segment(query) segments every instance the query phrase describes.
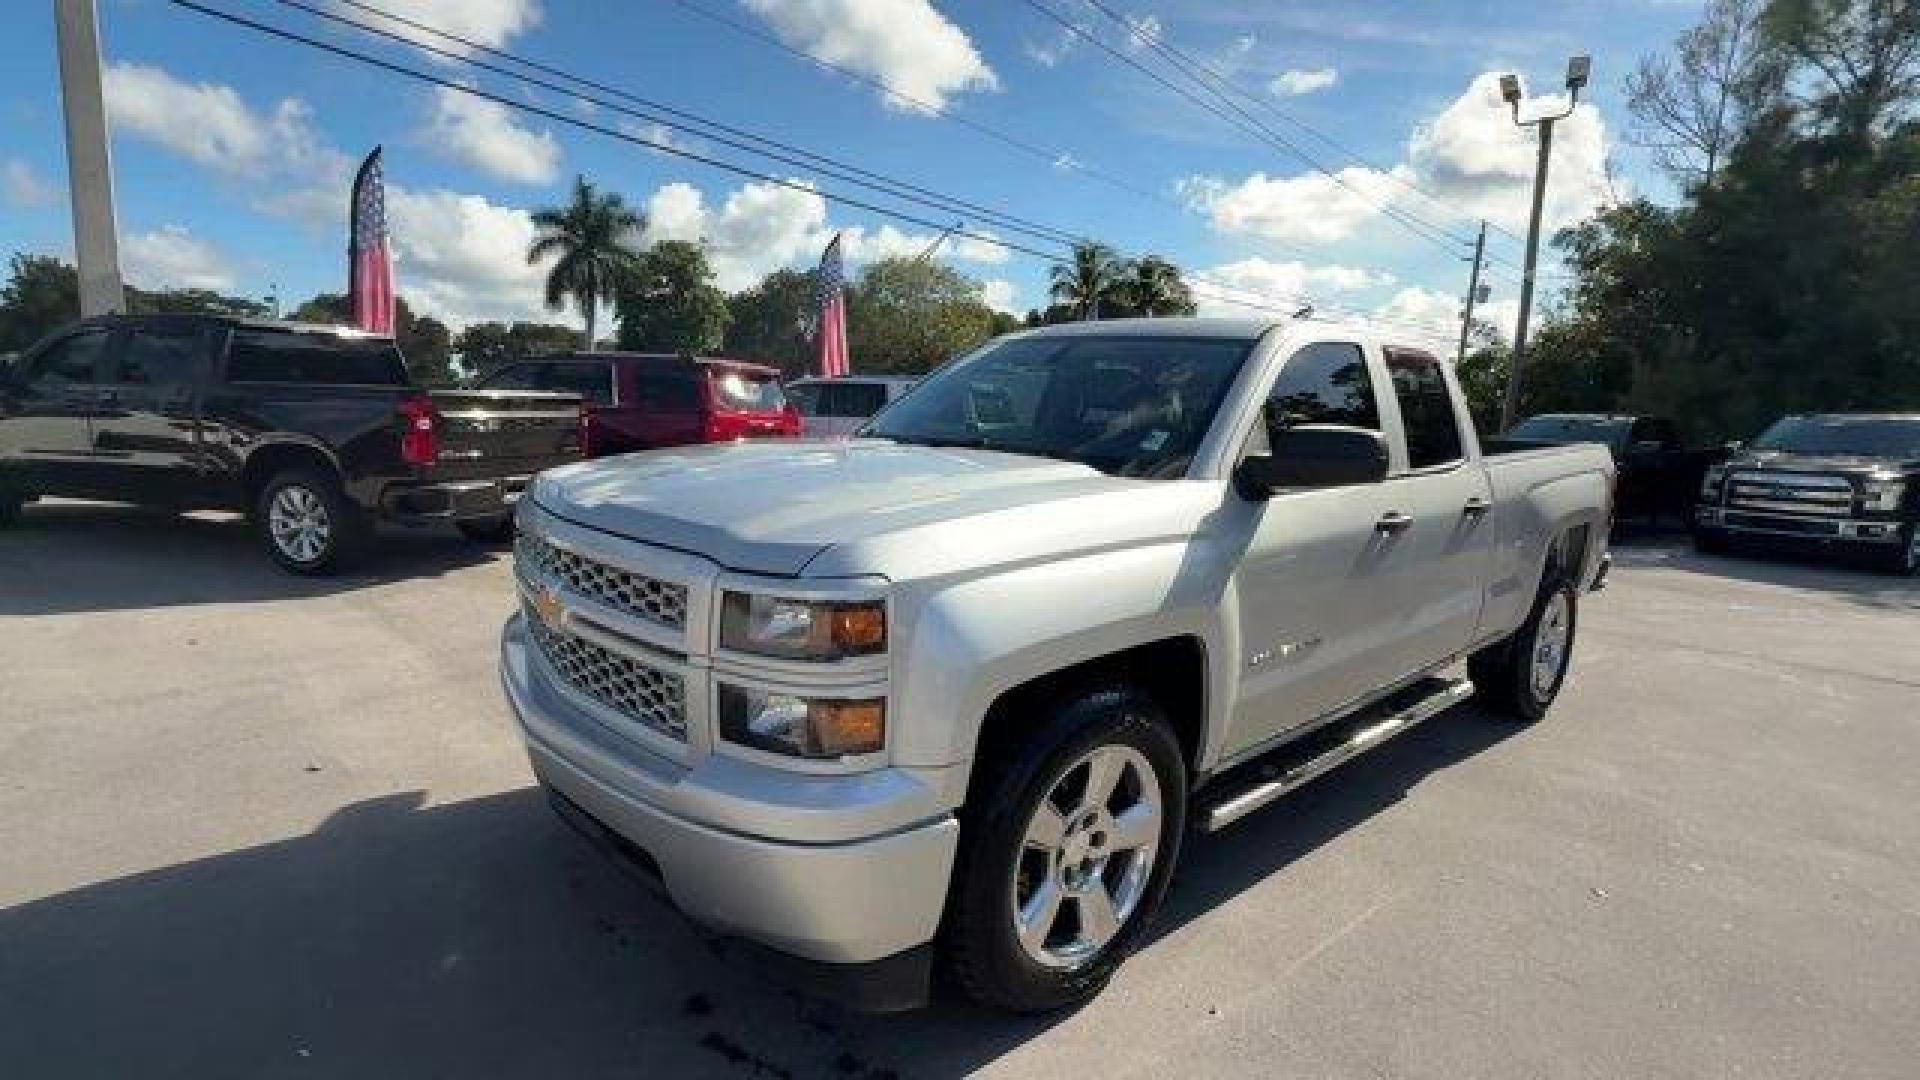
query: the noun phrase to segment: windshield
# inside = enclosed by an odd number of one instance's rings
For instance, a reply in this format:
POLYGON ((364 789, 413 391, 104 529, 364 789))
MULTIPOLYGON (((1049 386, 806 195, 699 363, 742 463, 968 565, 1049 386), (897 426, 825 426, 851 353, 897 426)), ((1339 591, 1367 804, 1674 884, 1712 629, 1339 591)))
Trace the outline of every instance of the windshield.
POLYGON ((779 411, 785 407, 786 401, 779 383, 773 376, 720 368, 713 371, 711 381, 717 392, 721 405, 729 409, 758 411, 779 411))
POLYGON ((1616 445, 1624 438, 1627 429, 1625 420, 1606 417, 1542 415, 1533 417, 1523 421, 1508 432, 1508 438, 1560 443, 1589 442, 1616 445))
POLYGON ((1751 444, 1754 451, 1817 456, 1850 456, 1907 459, 1920 459, 1920 418, 1794 416, 1777 421, 1751 444))
POLYGON ((976 447, 1077 461, 1109 474, 1148 478, 1182 476, 1254 343, 1243 339, 1109 337, 1045 337, 1002 340, 937 372, 877 417, 865 434, 901 442, 976 447))

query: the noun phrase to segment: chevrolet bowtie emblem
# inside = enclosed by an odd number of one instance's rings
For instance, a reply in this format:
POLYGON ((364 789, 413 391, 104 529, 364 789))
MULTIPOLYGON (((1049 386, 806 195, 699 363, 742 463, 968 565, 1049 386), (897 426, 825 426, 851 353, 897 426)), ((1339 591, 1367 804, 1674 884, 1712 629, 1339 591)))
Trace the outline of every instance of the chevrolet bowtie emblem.
POLYGON ((534 614, 543 624, 552 629, 559 629, 564 609, 560 599, 552 588, 540 585, 530 596, 530 605, 534 614))

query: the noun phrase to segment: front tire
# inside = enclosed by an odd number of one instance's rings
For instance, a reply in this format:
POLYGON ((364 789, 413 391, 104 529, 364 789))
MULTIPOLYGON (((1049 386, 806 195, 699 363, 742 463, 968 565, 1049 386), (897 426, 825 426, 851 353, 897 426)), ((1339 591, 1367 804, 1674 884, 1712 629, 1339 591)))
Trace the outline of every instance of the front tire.
POLYGON ((347 498, 335 478, 310 470, 296 469, 278 473, 263 487, 256 505, 255 521, 267 553, 284 569, 304 576, 321 576, 339 572, 359 553, 368 528, 361 510, 347 498))
POLYGON ((1477 690, 1476 699, 1491 711, 1526 724, 1542 719, 1561 690, 1570 666, 1577 622, 1578 590, 1565 576, 1555 572, 1543 586, 1527 619, 1509 639, 1475 653, 1469 660, 1469 672, 1477 690))
POLYGON ((964 816, 948 926, 948 964, 962 990, 981 1003, 1018 1012, 1042 1012, 1078 1005, 1094 997, 1142 938, 1164 897, 1184 836, 1187 781, 1184 757, 1164 712, 1151 698, 1128 687, 1108 687, 1066 699, 1006 763, 981 763, 996 779, 978 788, 964 816))
POLYGON ((1697 552, 1712 555, 1724 555, 1729 553, 1730 547, 1728 535, 1724 530, 1697 526, 1693 531, 1693 546, 1697 552))
POLYGON ((1907 526, 1902 542, 1892 545, 1877 546, 1863 554, 1862 559, 1869 568, 1881 573, 1896 576, 1910 576, 1920 572, 1920 521, 1907 526))

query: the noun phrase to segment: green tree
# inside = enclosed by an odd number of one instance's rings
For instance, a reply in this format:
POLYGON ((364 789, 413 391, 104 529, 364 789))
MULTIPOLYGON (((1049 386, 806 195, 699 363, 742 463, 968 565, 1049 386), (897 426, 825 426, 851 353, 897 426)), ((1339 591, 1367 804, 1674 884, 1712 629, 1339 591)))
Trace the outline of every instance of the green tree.
POLYGON ((730 356, 771 364, 780 368, 787 378, 806 374, 815 361, 810 333, 816 310, 816 274, 784 268, 770 273, 758 285, 727 297, 729 318, 725 333, 725 349, 730 356))
POLYGON ((1121 275, 1121 261, 1110 246, 1094 241, 1084 241, 1074 244, 1069 261, 1053 265, 1050 271, 1050 295, 1055 300, 1071 309, 1079 319, 1099 318, 1102 300, 1108 299, 1121 275))
POLYGON ((52 330, 78 317, 78 282, 76 268, 56 258, 17 253, 10 259, 8 281, 0 291, 0 352, 23 351, 52 330))
POLYGON ((1005 322, 981 300, 981 284, 939 263, 897 258, 877 261, 867 266, 848 293, 848 330, 852 367, 863 372, 921 374, 991 338, 1005 322))
POLYGON ((1158 255, 1148 254, 1137 259, 1121 261, 1101 307, 1102 315, 1127 315, 1145 317, 1192 316, 1197 310, 1190 287, 1185 282, 1177 266, 1158 255))
POLYGON ((544 300, 550 310, 559 311, 569 297, 579 305, 584 319, 583 349, 593 350, 596 340, 597 311, 601 303, 615 301, 626 278, 639 270, 640 258, 632 243, 646 227, 645 217, 627 206, 622 196, 614 192, 599 192, 582 176, 578 176, 567 206, 537 210, 531 217, 538 234, 526 253, 529 265, 556 258, 546 278, 544 300))
POLYGON ((468 324, 454 339, 451 350, 458 355, 463 373, 469 377, 483 376, 509 363, 526 357, 571 351, 578 346, 578 332, 560 324, 524 322, 508 324, 495 321, 468 324))
POLYGON ((706 353, 715 351, 721 346, 729 315, 725 294, 712 284, 714 276, 701 246, 681 241, 661 241, 639 255, 632 270, 624 277, 618 297, 619 343, 622 349, 706 353))

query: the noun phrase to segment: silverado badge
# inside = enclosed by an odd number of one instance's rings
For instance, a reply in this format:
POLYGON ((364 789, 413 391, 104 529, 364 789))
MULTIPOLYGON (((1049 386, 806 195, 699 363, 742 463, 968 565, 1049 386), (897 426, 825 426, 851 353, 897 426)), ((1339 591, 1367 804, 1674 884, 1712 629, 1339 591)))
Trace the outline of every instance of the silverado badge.
POLYGON ((559 630, 563 612, 563 606, 555 591, 549 586, 541 585, 534 589, 529 599, 529 605, 532 612, 539 621, 550 629, 559 630))

